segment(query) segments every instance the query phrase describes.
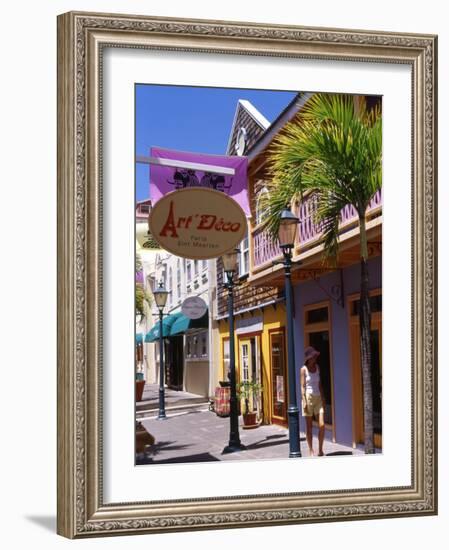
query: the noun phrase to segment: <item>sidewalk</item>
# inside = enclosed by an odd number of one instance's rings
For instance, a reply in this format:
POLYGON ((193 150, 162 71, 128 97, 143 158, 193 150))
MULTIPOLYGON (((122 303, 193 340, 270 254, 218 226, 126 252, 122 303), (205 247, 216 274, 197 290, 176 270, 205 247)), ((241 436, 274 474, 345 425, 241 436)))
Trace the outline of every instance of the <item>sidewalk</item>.
MULTIPOLYGON (((241 416, 239 430, 241 443, 247 447, 245 451, 223 455, 222 450, 228 444, 230 424, 229 418, 220 418, 204 404, 191 409, 167 411, 167 419, 158 421, 155 415, 151 418, 145 418, 141 421, 146 430, 155 437, 155 444, 148 448, 147 453, 138 455, 136 462, 138 465, 145 464, 182 463, 219 461, 226 460, 271 459, 288 458, 289 451, 288 430, 276 425, 262 425, 255 429, 246 430, 241 427, 241 416)), ((327 457, 342 455, 362 455, 363 450, 337 444, 325 440, 324 447, 324 452, 327 457)), ((305 435, 301 433, 301 452, 303 457, 309 456, 305 435)), ((317 435, 314 431, 314 448, 317 453, 318 447, 317 435)))
MULTIPOLYGON (((165 407, 166 411, 181 408, 188 408, 203 404, 208 404, 209 401, 207 397, 201 396, 187 392, 181 391, 176 391, 165 387, 165 407)), ((157 411, 159 407, 159 384, 145 384, 143 395, 141 401, 136 402, 136 409, 137 417, 141 417, 147 413, 151 415, 151 411, 157 411)))

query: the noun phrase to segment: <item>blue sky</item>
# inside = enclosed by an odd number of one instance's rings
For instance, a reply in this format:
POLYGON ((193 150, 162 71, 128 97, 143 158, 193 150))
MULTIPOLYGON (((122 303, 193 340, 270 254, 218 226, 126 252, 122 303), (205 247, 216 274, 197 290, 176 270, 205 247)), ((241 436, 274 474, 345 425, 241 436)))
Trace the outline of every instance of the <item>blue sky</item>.
MULTIPOLYGON (((296 92, 191 87, 138 84, 136 88, 136 154, 148 156, 150 146, 157 146, 179 150, 215 154, 225 154, 238 99, 247 99, 271 122, 275 119, 295 96, 296 92)), ((136 200, 146 199, 149 195, 149 165, 136 164, 136 200)))

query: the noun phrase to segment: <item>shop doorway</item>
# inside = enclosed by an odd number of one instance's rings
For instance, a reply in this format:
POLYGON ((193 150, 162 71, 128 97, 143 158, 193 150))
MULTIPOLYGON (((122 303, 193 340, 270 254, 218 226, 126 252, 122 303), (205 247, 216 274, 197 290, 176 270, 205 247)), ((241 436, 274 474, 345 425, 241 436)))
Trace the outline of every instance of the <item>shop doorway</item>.
POLYGON ((165 340, 166 343, 165 348, 165 369, 166 383, 169 388, 178 391, 183 391, 183 378, 184 370, 183 335, 173 336, 165 340))
MULTIPOLYGON (((261 368, 260 353, 260 335, 253 335, 255 336, 239 337, 239 376, 240 382, 249 381, 263 385, 261 368)), ((253 410, 257 411, 259 420, 263 419, 263 404, 262 395, 256 395, 251 398, 250 406, 253 410)))
POLYGON ((329 302, 324 302, 304 307, 305 323, 305 347, 312 346, 321 353, 317 360, 320 371, 320 378, 323 390, 325 400, 324 417, 325 424, 327 429, 332 430, 333 438, 335 441, 335 432, 333 408, 334 399, 333 382, 333 371, 331 347, 330 306, 329 302))
POLYGON ((287 380, 286 365, 285 342, 285 335, 284 330, 271 331, 269 336, 270 340, 271 395, 272 422, 279 425, 287 426, 287 380))
MULTIPOLYGON (((374 445, 378 448, 382 448, 382 299, 381 290, 370 292, 371 318, 371 331, 370 335, 371 351, 371 376, 373 403, 374 445)), ((363 396, 363 385, 360 355, 360 335, 359 312, 360 302, 359 295, 349 298, 350 331, 353 389, 353 421, 354 443, 364 443, 364 419, 363 396)))

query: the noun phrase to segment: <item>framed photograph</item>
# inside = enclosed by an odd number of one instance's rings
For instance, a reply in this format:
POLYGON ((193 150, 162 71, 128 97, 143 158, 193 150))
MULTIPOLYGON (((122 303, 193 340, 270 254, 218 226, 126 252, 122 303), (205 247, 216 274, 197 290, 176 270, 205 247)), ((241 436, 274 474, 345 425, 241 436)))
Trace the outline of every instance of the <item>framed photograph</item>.
POLYGON ((437 267, 436 262, 437 36, 124 15, 71 12, 58 16, 58 534, 71 538, 437 514, 437 267))

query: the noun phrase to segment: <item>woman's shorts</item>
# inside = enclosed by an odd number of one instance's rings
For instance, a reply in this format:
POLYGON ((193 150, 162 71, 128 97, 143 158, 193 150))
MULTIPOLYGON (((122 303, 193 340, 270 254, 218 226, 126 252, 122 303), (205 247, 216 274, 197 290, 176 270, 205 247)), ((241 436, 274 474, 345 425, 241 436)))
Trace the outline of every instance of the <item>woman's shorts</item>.
POLYGON ((324 413, 323 403, 322 402, 321 395, 312 394, 307 392, 306 396, 306 400, 305 407, 303 403, 303 410, 302 417, 311 417, 315 416, 318 417, 320 413, 324 413))

